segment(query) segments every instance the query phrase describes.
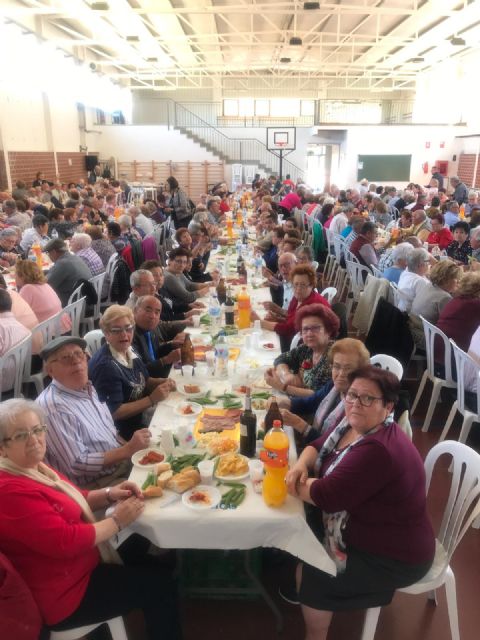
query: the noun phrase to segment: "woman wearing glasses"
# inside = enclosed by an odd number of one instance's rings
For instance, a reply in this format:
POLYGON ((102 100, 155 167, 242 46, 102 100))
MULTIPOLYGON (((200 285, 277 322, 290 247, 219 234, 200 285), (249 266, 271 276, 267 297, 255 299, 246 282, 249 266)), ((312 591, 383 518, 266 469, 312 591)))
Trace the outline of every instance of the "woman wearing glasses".
MULTIPOLYGON (((280 336, 282 351, 287 351, 296 332, 295 319, 297 311, 300 307, 317 303, 322 304, 330 308, 329 302, 315 290, 316 284, 316 274, 313 268, 308 265, 298 265, 291 271, 291 279, 293 291, 293 296, 287 310, 280 309, 278 312, 269 312, 261 322, 262 329, 274 331, 280 336)), ((256 312, 252 312, 251 316, 252 320, 258 320, 260 319, 256 312)))
POLYGON ((133 483, 128 481, 111 488, 90 491, 80 490, 43 462, 46 448, 45 431, 45 416, 41 408, 32 401, 15 399, 0 403, 0 547, 27 584, 46 624, 53 629, 69 629, 118 616, 136 608, 143 609, 149 638, 180 638, 175 601, 175 589, 169 574, 158 567, 119 565, 119 558, 109 543, 111 538, 141 515, 144 505, 140 489, 133 483), (97 522, 92 512, 114 505, 111 515, 97 522))
POLYGON ((338 333, 340 322, 335 313, 322 304, 313 304, 300 307, 295 318, 296 327, 301 334, 303 343, 287 352, 280 355, 274 362, 274 368, 268 369, 265 374, 265 381, 274 388, 284 392, 290 396, 310 396, 330 379, 330 365, 327 354, 328 346, 330 342, 338 333))
POLYGON ((426 509, 425 475, 422 461, 412 442, 389 417, 398 396, 400 383, 393 373, 368 365, 349 374, 349 388, 345 395, 346 422, 333 427, 305 448, 299 459, 287 475, 288 492, 315 507, 311 524, 317 531, 337 567, 337 574, 334 578, 306 564, 297 568, 297 589, 307 629, 307 638, 326 639, 333 611, 383 606, 390 603, 395 590, 418 581, 429 569, 434 558, 435 540, 426 509))
POLYGON ((166 397, 175 387, 175 383, 167 379, 150 377, 145 365, 132 348, 132 342, 134 331, 134 323, 133 312, 127 306, 112 305, 105 312, 100 321, 100 327, 105 335, 106 343, 94 355, 89 363, 89 376, 102 402, 106 402, 120 434, 125 440, 129 440, 137 429, 148 426, 148 416, 143 414, 166 397))

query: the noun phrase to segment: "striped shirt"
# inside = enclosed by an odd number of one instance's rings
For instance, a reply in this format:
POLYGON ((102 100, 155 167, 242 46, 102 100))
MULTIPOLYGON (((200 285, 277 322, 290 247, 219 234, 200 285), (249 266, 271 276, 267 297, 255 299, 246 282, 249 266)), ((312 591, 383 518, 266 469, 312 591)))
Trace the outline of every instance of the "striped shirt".
POLYGON ((115 472, 116 466, 104 467, 104 452, 120 447, 111 414, 105 403, 100 402, 96 391, 90 381, 84 390, 76 391, 67 388, 55 380, 38 396, 37 401, 46 413, 48 426, 46 459, 49 464, 80 486, 115 472))

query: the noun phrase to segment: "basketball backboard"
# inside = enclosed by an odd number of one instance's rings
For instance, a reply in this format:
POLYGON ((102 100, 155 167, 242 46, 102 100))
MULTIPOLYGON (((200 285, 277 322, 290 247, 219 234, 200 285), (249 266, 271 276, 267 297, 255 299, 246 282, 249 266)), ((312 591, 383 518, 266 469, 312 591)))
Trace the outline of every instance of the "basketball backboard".
POLYGON ((273 151, 293 151, 296 147, 296 131, 295 127, 267 127, 267 136, 266 145, 268 150, 273 151))

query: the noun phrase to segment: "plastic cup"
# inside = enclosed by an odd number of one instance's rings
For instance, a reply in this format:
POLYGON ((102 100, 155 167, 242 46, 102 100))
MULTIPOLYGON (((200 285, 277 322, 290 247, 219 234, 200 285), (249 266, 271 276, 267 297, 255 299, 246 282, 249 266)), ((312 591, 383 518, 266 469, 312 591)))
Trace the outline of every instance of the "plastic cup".
POLYGON ((172 452, 175 446, 172 430, 169 428, 163 428, 161 432, 161 446, 164 451, 168 455, 172 452))
POLYGON ((262 333, 261 325, 261 321, 259 320, 255 320, 254 323, 253 328, 254 332, 262 333))
POLYGON ((257 459, 251 459, 248 463, 250 479, 252 483, 254 491, 257 493, 261 493, 262 489, 263 478, 264 472, 264 466, 262 461, 257 459))
POLYGON ((200 326, 200 315, 197 314, 192 316, 193 318, 193 327, 195 328, 199 328, 200 326))
POLYGON ((213 478, 214 464, 214 460, 203 460, 198 463, 198 470, 200 474, 201 478, 201 482, 204 484, 209 484, 212 482, 213 478))

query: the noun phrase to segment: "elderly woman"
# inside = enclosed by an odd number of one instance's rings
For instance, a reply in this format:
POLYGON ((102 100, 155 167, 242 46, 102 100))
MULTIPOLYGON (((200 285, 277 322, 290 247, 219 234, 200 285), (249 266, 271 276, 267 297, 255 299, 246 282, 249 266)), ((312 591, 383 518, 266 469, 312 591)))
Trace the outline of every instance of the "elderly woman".
MULTIPOLYGON (((62 308, 61 302, 57 294, 54 290, 47 282, 42 270, 38 267, 37 263, 29 260, 19 260, 15 266, 15 274, 16 286, 20 295, 31 307, 40 323, 57 314, 62 308)), ((62 333, 71 330, 71 323, 68 315, 62 316, 62 333)))
POLYGON ((102 402, 106 402, 121 436, 129 441, 135 431, 148 425, 148 416, 143 413, 168 396, 169 392, 175 389, 175 384, 172 380, 150 377, 146 367, 131 347, 134 330, 134 319, 132 310, 126 306, 112 305, 105 311, 100 321, 100 327, 105 335, 106 343, 94 355, 89 363, 89 376, 102 402))
POLYGON ((180 187, 178 182, 175 177, 171 176, 166 180, 166 188, 168 193, 167 200, 167 205, 164 210, 166 214, 170 214, 174 223, 176 229, 183 227, 187 227, 192 218, 192 214, 187 195, 180 187))
POLYGON ((455 297, 444 306, 438 319, 437 326, 463 350, 467 352, 472 337, 477 328, 480 324, 480 272, 470 272, 463 275, 455 293, 455 297))
POLYGON ((345 419, 345 410, 344 397, 349 385, 348 376, 352 371, 370 364, 370 355, 364 344, 359 340, 351 338, 345 338, 334 343, 328 353, 328 357, 331 367, 331 381, 308 398, 279 399, 278 401, 285 424, 292 426, 295 430, 303 436, 304 443, 308 443, 318 438, 321 434, 335 426, 345 419), (313 416, 313 420, 303 418, 313 416))
POLYGON ((448 256, 459 264, 468 265, 469 259, 472 255, 472 248, 469 239, 470 227, 468 223, 464 221, 459 221, 452 227, 453 239, 446 251, 448 256))
POLYGON ((349 384, 344 396, 346 419, 306 447, 297 462, 287 474, 287 487, 291 494, 314 506, 312 522, 337 567, 337 577, 332 577, 306 564, 299 566, 297 572, 297 588, 307 630, 306 637, 318 640, 326 639, 333 611, 383 606, 390 602, 396 589, 416 582, 426 574, 434 558, 435 539, 426 509, 425 474, 421 458, 414 446, 396 423, 391 420, 390 415, 399 393, 400 383, 393 373, 367 365, 349 374, 349 384))
POLYGON ((439 212, 430 216, 430 221, 432 230, 428 236, 427 241, 430 249, 436 246, 441 250, 446 250, 453 240, 452 234, 449 228, 445 226, 444 218, 442 214, 439 212))
POLYGON ((430 257, 427 251, 421 247, 413 250, 407 257, 407 268, 400 276, 398 283, 398 288, 402 295, 399 301, 398 307, 400 310, 409 312, 413 301, 417 295, 419 290, 424 284, 428 283, 427 274, 429 269, 430 257))
POLYGON ((99 257, 106 270, 110 257, 116 253, 114 246, 109 239, 105 237, 101 227, 97 225, 90 225, 86 232, 92 238, 91 248, 99 257))
POLYGON ((452 301, 452 295, 455 291, 463 273, 461 267, 450 260, 443 260, 438 262, 431 268, 428 282, 422 284, 419 288, 415 297, 412 302, 411 313, 417 316, 422 316, 432 324, 436 324, 442 310, 448 302, 452 301))
POLYGON ((101 259, 91 246, 92 244, 92 237, 86 233, 77 233, 70 239, 70 250, 84 261, 89 268, 93 277, 105 271, 105 268, 101 259))
POLYGON ((143 609, 149 639, 180 638, 176 609, 175 591, 169 574, 158 567, 119 565, 117 556, 109 542, 119 531, 136 520, 143 511, 144 504, 141 492, 133 482, 124 482, 114 487, 89 491, 80 490, 43 462, 46 449, 45 416, 41 408, 33 402, 20 399, 14 399, 1 403, 0 411, 0 546, 28 586, 46 624, 52 629, 63 630, 90 624, 125 614, 133 609, 143 609), (92 512, 114 505, 110 515, 97 522, 92 512))
MULTIPOLYGON (((280 337, 282 344, 282 351, 288 350, 292 339, 295 334, 295 317, 298 309, 304 306, 318 303, 323 304, 330 308, 328 301, 315 290, 316 282, 316 274, 313 268, 308 265, 298 265, 292 270, 290 280, 291 280, 294 293, 285 315, 279 322, 275 321, 273 314, 268 313, 263 321, 261 319, 261 327, 266 330, 275 331, 280 337)), ((252 320, 258 320, 260 319, 256 312, 252 312, 251 316, 252 320)))
POLYGON ((268 369, 265 374, 265 380, 271 386, 291 396, 310 396, 330 379, 330 368, 327 353, 329 342, 337 335, 340 325, 339 319, 333 311, 320 304, 314 304, 301 307, 295 316, 295 324, 301 335, 303 340, 302 344, 276 358, 274 362, 274 368, 268 369))

